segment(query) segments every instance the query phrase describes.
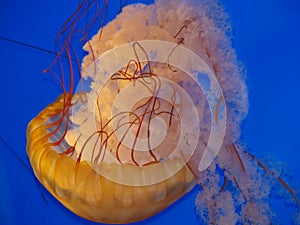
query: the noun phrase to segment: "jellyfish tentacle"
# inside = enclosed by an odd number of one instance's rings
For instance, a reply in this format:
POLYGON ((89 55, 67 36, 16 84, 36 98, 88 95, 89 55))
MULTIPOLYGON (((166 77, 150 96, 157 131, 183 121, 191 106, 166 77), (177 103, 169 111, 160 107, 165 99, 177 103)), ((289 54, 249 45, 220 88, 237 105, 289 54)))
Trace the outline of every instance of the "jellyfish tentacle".
POLYGON ((248 157, 253 160, 257 161, 257 164, 264 170, 277 180, 291 195, 297 204, 299 208, 300 206, 300 201, 295 192, 280 176, 276 176, 276 174, 265 165, 260 161, 262 160, 257 159, 254 155, 250 153, 245 150, 242 150, 243 153, 248 157))

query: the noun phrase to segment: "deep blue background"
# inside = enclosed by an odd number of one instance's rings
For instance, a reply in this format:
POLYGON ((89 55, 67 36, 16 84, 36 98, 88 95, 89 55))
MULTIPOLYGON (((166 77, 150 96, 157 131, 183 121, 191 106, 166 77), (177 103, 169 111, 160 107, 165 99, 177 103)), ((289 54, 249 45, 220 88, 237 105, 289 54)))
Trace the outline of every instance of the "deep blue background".
MULTIPOLYGON (((243 131, 242 136, 243 141, 247 142, 251 152, 260 158, 270 155, 278 159, 288 168, 296 183, 300 184, 299 166, 300 162, 300 62, 300 2, 296 0, 250 0, 240 1, 222 0, 232 20, 235 33, 234 44, 239 57, 247 67, 250 105, 249 114, 242 127, 243 131)), ((60 91, 54 79, 41 73, 51 62, 54 56, 42 52, 6 42, 0 40, 0 116, 0 134, 26 163, 28 163, 25 151, 26 141, 26 127, 28 123, 41 110, 56 98, 60 91)), ((0 144, 0 224, 6 225, 17 224, 46 225, 59 224, 95 224, 78 217, 64 208, 44 190, 49 203, 45 204, 31 173, 27 171, 2 142, 0 144)), ((77 1, 65 0, 28 0, 24 1, 18 0, 0 1, 0 36, 11 38, 52 50, 54 37, 59 26, 65 21, 75 8, 77 1)), ((197 217, 193 209, 196 189, 160 214, 139 224, 151 225, 166 224, 198 224, 197 217)), ((289 218, 293 209, 288 208, 281 200, 273 202, 285 224, 289 224, 289 218)), ((116 0, 115 5, 111 5, 111 11, 117 11, 119 6, 116 0)))

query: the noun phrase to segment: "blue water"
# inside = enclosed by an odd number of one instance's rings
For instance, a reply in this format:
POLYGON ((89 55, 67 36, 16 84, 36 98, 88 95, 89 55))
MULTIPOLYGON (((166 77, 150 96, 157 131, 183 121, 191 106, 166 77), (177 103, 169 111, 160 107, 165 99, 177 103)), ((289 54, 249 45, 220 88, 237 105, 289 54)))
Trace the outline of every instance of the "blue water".
MULTIPOLYGON (((255 0, 237 1, 223 0, 233 22, 235 34, 234 39, 234 45, 240 58, 247 68, 250 108, 249 114, 242 127, 242 140, 248 144, 249 150, 259 158, 270 155, 279 160, 285 165, 294 180, 294 187, 300 186, 299 166, 300 162, 300 16, 300 2, 296 0, 255 0)), ((21 159, 28 163, 25 151, 26 141, 26 128, 29 121, 58 96, 60 90, 55 80, 41 72, 53 61, 53 56, 46 53, 0 40, 0 63, 1 83, 0 87, 1 117, 0 134, 15 151, 21 159)), ((80 218, 67 210, 59 203, 43 188, 48 204, 43 200, 38 187, 32 175, 9 150, 4 143, 0 141, 0 224, 7 225, 18 224, 43 225, 62 224, 96 224, 80 218)), ((52 50, 54 38, 58 28, 68 17, 76 7, 75 1, 46 0, 42 1, 30 0, 24 1, 18 0, 2 1, 0 3, 0 35, 52 50)), ((198 224, 197 217, 194 211, 194 200, 197 193, 196 189, 160 214, 137 224, 146 225, 171 224, 175 225, 184 224, 198 224)), ((274 206, 285 224, 290 224, 289 218, 294 210, 287 206, 281 201, 274 201, 274 206)), ((118 0, 112 8, 118 9, 118 0)))

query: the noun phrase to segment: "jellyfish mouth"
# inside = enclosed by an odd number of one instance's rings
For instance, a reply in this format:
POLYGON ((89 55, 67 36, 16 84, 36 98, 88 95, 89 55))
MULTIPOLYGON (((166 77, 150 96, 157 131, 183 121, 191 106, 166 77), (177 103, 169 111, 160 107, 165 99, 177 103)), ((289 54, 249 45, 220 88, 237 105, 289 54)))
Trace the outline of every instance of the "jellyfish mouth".
MULTIPOLYGON (((190 97, 191 93, 184 90, 183 85, 187 87, 192 80, 182 72, 171 73, 167 65, 159 63, 151 63, 151 71, 147 70, 150 62, 145 62, 143 66, 143 74, 135 75, 130 73, 137 70, 133 65, 126 72, 127 79, 120 71, 111 75, 101 87, 84 94, 84 101, 79 101, 74 105, 70 119, 72 125, 65 136, 65 140, 68 145, 75 147, 77 159, 87 161, 96 172, 110 180, 126 185, 149 185, 166 180, 177 173, 188 162, 200 141, 199 113, 194 100, 190 97), (132 183, 131 179, 127 180, 125 175, 121 180, 110 173, 103 165, 122 165, 144 167, 153 167, 152 170, 160 166, 156 164, 165 162, 169 159, 177 159, 181 162, 171 170, 169 169, 150 180, 144 180, 139 183, 132 183)), ((192 91, 201 94, 201 90, 199 87, 192 91)), ((94 83, 88 86, 98 86, 94 83)))

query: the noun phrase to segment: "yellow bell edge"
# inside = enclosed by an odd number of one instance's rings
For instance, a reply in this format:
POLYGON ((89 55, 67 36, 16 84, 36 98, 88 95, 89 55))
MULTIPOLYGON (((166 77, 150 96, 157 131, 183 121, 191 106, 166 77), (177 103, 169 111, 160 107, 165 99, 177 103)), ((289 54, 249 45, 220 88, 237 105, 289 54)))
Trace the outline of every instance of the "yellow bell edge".
MULTIPOLYGON (((38 179, 51 194, 67 208, 76 214, 82 217, 92 221, 110 224, 129 223, 143 220, 152 216, 166 208, 180 198, 189 191, 196 185, 196 179, 187 165, 183 165, 179 171, 169 178, 161 182, 145 186, 132 186, 120 184, 107 179, 99 174, 86 161, 76 162, 72 157, 58 153, 51 145, 47 135, 48 133, 46 124, 49 117, 62 111, 63 105, 63 97, 59 97, 55 102, 49 105, 43 110, 29 124, 27 130, 27 154, 35 174, 38 179)), ((118 174, 118 170, 122 170, 127 171, 125 176, 142 176, 149 179, 157 173, 163 173, 166 169, 170 170, 178 168, 178 164, 182 163, 180 159, 173 158, 157 164, 156 171, 149 170, 147 166, 141 166, 109 164, 102 162, 102 167, 111 170, 113 174, 118 174)))

